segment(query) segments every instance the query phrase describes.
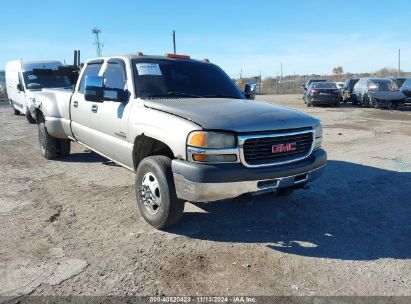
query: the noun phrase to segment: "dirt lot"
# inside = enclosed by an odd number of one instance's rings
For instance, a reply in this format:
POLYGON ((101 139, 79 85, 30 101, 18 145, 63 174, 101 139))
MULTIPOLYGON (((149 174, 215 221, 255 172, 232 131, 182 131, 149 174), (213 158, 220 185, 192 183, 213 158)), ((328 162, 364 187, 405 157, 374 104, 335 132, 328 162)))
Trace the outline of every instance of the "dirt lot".
POLYGON ((344 106, 340 108, 305 108, 300 96, 265 96, 261 99, 299 109, 320 118, 324 122, 325 146, 329 154, 329 161, 324 175, 307 189, 297 191, 287 198, 269 195, 204 204, 187 204, 182 222, 167 233, 154 230, 143 221, 135 204, 132 173, 75 144, 70 157, 53 161, 42 159, 39 149, 36 126, 29 125, 23 116, 14 116, 6 102, 0 102, 0 295, 22 296, 27 294, 40 295, 319 295, 411 295, 411 111, 388 111, 344 106))

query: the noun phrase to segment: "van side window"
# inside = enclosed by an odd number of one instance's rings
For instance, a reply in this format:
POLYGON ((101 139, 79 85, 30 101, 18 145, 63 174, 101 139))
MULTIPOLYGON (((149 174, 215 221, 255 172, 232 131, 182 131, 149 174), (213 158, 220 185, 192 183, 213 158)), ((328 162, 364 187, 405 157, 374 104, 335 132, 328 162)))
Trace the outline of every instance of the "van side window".
POLYGON ((81 79, 79 87, 78 92, 84 94, 85 86, 85 77, 88 76, 98 76, 100 70, 102 66, 102 63, 91 63, 86 66, 83 74, 81 79))

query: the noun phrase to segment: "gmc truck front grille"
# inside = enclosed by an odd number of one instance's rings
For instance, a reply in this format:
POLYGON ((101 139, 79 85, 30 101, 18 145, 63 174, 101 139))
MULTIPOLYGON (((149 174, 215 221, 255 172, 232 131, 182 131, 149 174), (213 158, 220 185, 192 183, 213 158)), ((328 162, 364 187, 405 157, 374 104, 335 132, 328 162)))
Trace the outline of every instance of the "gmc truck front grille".
POLYGON ((250 167, 254 167, 276 165, 294 162, 308 157, 312 151, 313 145, 313 139, 314 135, 313 130, 284 133, 282 132, 271 134, 264 134, 241 136, 239 138, 242 145, 242 158, 243 164, 250 167))

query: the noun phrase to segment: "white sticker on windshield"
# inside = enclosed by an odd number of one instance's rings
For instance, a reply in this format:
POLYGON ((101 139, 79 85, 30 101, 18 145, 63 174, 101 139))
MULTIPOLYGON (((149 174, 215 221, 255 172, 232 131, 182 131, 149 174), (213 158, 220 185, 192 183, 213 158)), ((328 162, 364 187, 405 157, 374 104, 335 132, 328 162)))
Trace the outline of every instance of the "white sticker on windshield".
POLYGON ((162 74, 160 69, 159 64, 151 63, 137 63, 136 66, 138 73, 138 75, 156 75, 161 76, 162 74))
POLYGON ((27 75, 28 79, 32 80, 37 79, 37 76, 33 75, 27 75))

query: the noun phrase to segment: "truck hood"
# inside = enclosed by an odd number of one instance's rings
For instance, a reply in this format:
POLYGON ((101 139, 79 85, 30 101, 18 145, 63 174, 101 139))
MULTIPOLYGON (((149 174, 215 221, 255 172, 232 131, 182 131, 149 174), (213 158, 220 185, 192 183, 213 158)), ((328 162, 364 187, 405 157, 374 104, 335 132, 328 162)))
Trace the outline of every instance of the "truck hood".
POLYGON ((296 110, 285 107, 277 106, 264 102, 236 99, 214 98, 209 99, 205 98, 197 98, 189 99, 184 98, 182 99, 162 99, 144 100, 145 106, 154 109, 169 113, 187 119, 196 123, 205 129, 228 130, 238 132, 253 132, 308 127, 314 126, 319 120, 296 110))
POLYGON ((371 98, 374 98, 384 100, 399 100, 404 99, 407 97, 400 91, 392 92, 378 91, 374 91, 376 92, 369 91, 368 94, 371 98))

